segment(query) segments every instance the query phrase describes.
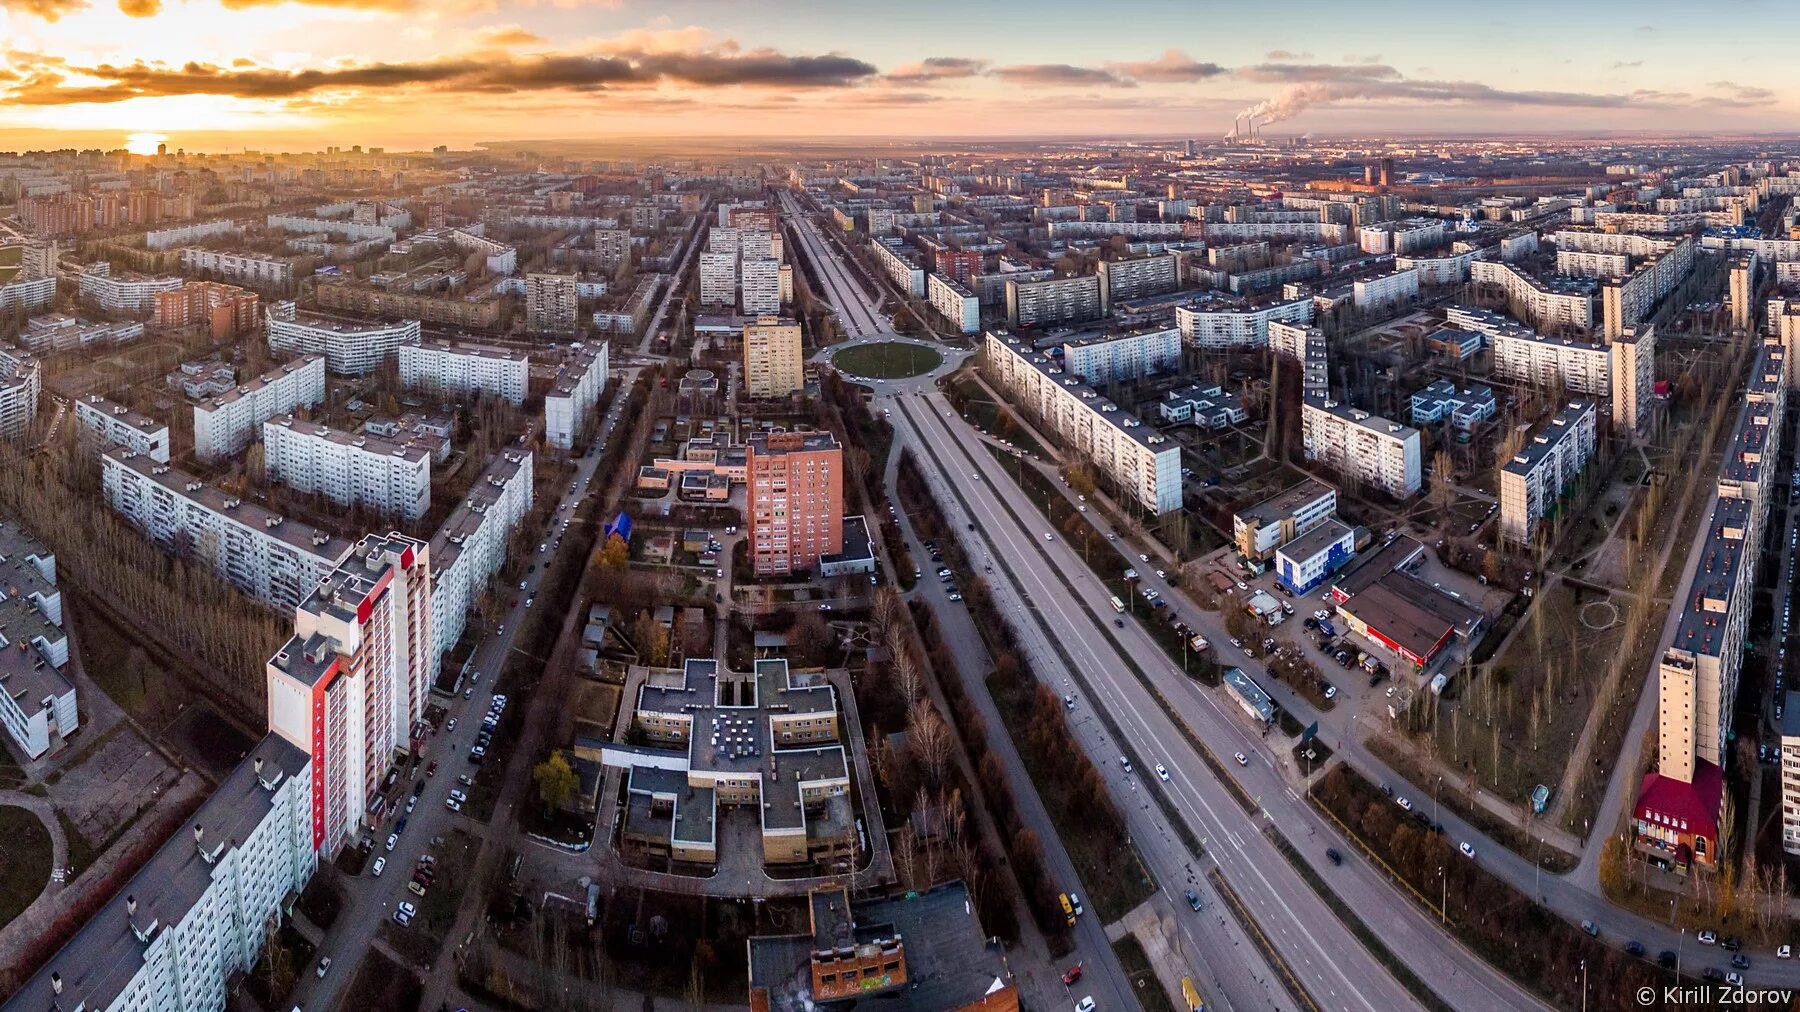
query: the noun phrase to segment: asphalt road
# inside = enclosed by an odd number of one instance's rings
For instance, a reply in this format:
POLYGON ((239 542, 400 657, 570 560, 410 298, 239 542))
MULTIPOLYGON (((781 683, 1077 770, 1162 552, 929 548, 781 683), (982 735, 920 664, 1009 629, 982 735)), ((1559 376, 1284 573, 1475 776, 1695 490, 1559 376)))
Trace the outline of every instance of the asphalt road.
MULTIPOLYGON (((372 876, 373 855, 361 876, 345 879, 345 900, 336 923, 326 935, 317 955, 331 957, 334 965, 324 978, 317 978, 312 967, 303 968, 291 1000, 302 1009, 336 1009, 343 988, 348 986, 362 955, 369 950, 381 927, 401 900, 419 901, 407 888, 414 864, 430 849, 430 840, 458 826, 479 836, 483 827, 444 807, 451 789, 461 789, 456 776, 476 771, 466 757, 491 702, 495 681, 513 647, 527 603, 535 594, 548 566, 540 564, 524 577, 524 588, 507 591, 518 596, 498 629, 481 638, 468 668, 477 675, 470 698, 432 699, 447 709, 446 728, 451 717, 459 721, 455 732, 439 730, 427 744, 427 758, 439 762, 437 775, 424 779, 425 787, 392 853, 382 847, 397 820, 374 831, 375 855, 388 859, 383 875, 372 876)), ((560 531, 587 494, 600 454, 622 410, 624 396, 616 396, 587 452, 575 459, 574 488, 563 493, 547 529, 535 535, 542 544, 560 543, 560 531)), ((466 884, 438 881, 434 888, 462 889, 466 884)), ((552 558, 548 552, 533 557, 542 564, 552 558)), ((509 708, 526 704, 524 699, 510 699, 509 708)), ((503 762, 504 755, 490 754, 489 762, 503 762)), ((441 964, 432 972, 449 972, 441 964)))
MULTIPOLYGON (((919 454, 923 467, 939 469, 943 486, 962 489, 979 532, 978 553, 1006 560, 992 579, 1004 595, 1018 594, 1029 601, 1093 686, 1096 698, 1083 703, 1104 707, 1120 722, 1146 762, 1159 755, 1173 774, 1169 790, 1183 815, 1269 936, 1321 1004, 1335 1008, 1415 1008, 1417 1004, 1335 920, 1335 916, 1259 832, 1264 821, 1275 822, 1349 906, 1361 912, 1415 972, 1467 1009, 1536 1007, 1535 999, 1460 947, 1373 870, 1349 855, 1341 868, 1328 865, 1322 851, 1333 835, 1261 752, 1262 741, 1246 719, 1223 709, 1178 670, 1135 622, 1114 626, 1109 592, 1059 538, 1045 541, 1048 523, 939 395, 903 396, 893 417, 905 443, 928 447, 937 455, 919 454), (1254 818, 1241 810, 1125 664, 1129 655, 1168 699, 1182 703, 1182 715, 1220 757, 1241 750, 1254 758, 1234 777, 1262 808, 1254 818), (980 495, 974 481, 989 487, 980 495)), ((1119 769, 1117 749, 1096 753, 1123 798, 1139 787, 1119 769)), ((1043 658, 1035 658, 1041 671, 1057 670, 1043 658)))

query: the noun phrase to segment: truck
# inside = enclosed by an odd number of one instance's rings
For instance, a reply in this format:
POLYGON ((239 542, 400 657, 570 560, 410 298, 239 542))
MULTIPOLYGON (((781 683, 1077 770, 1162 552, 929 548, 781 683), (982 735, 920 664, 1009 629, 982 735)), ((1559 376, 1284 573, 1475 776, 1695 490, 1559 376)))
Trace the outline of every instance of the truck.
POLYGON ((1331 622, 1327 619, 1319 620, 1319 629, 1326 637, 1335 637, 1339 634, 1331 622))
POLYGON ((1182 993, 1188 1012, 1204 1012, 1204 1003, 1197 990, 1191 977, 1183 976, 1182 981, 1182 993))
POLYGON ((1209 648, 1209 643, 1202 635, 1196 634, 1191 637, 1189 642, 1192 649, 1196 652, 1202 652, 1209 648))

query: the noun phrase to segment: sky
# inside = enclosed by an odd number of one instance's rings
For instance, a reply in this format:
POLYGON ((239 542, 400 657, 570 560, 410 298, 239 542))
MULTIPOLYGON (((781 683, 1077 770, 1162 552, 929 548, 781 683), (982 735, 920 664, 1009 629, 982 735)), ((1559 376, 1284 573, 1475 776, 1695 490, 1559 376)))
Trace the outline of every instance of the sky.
POLYGON ((1231 129, 1233 115, 1254 109, 1267 135, 1588 132, 1800 132, 1800 90, 1780 59, 1757 55, 1756 37, 1794 38, 1800 5, 1754 0, 1724 0, 1702 17, 1690 3, 1414 2, 1217 3, 1210 0, 910 0, 906 2, 721 0, 0 0, 0 148, 153 146, 155 138, 196 150, 311 150, 330 144, 410 149, 532 139, 695 138, 1214 137, 1231 129))

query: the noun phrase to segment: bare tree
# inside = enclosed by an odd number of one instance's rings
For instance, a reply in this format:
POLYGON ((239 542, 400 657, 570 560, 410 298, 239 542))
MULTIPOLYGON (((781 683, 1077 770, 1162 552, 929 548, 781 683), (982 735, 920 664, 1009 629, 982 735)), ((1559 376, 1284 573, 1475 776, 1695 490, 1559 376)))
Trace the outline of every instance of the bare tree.
POLYGON ((942 785, 948 768, 952 744, 950 730, 929 700, 916 699, 909 709, 908 744, 926 774, 927 783, 934 786, 942 785))

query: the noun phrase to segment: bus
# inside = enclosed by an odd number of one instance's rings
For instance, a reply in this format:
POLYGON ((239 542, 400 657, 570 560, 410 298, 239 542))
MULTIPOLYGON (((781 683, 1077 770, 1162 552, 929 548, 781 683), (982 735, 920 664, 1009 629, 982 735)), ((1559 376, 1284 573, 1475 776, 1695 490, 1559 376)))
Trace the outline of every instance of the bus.
POLYGON ((1125 610, 1125 603, 1117 595, 1110 597, 1110 603, 1116 613, 1123 613, 1125 610))

